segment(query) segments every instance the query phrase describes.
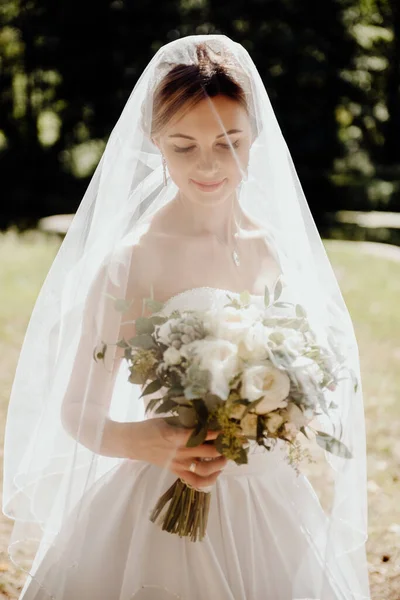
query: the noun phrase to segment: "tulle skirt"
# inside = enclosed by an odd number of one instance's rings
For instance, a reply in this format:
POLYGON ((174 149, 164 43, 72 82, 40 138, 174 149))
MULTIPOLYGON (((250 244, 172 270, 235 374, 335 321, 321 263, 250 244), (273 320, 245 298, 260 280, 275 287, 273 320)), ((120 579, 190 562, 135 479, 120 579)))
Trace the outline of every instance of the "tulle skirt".
POLYGON ((356 577, 351 567, 345 568, 323 556, 326 518, 315 493, 306 477, 297 474, 285 461, 281 452, 276 451, 251 454, 247 465, 238 466, 230 461, 213 487, 206 538, 199 543, 166 532, 150 521, 149 515, 158 498, 177 478, 169 471, 141 461, 124 461, 100 479, 85 497, 34 570, 34 577, 29 577, 21 594, 20 600, 183 600, 351 600, 358 597, 356 577))

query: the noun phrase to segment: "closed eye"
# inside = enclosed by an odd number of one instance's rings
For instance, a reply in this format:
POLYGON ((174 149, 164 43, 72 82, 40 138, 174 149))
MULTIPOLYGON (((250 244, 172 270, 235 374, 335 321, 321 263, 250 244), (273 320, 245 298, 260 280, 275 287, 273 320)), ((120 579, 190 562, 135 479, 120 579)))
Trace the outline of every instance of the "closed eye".
POLYGON ((190 151, 196 147, 193 144, 192 146, 184 147, 182 147, 174 146, 174 151, 178 153, 185 153, 190 151))
POLYGON ((239 140, 234 141, 236 142, 232 142, 231 146, 230 144, 218 143, 217 145, 222 148, 225 149, 230 149, 232 145, 233 148, 238 148, 239 146, 239 140))

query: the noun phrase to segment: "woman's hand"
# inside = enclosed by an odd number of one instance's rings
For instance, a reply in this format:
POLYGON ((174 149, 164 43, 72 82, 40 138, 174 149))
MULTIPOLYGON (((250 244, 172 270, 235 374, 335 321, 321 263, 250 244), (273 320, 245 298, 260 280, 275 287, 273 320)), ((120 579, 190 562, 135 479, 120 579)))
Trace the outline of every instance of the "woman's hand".
MULTIPOLYGON (((212 486, 227 463, 227 459, 218 452, 214 445, 204 443, 191 449, 185 446, 193 430, 171 426, 162 418, 151 418, 143 421, 129 424, 131 426, 129 438, 127 456, 132 459, 142 460, 168 469, 190 485, 197 488, 212 486), (196 468, 194 473, 189 470, 191 463, 196 463, 196 468)), ((209 431, 206 440, 213 440, 218 436, 219 432, 209 431)))

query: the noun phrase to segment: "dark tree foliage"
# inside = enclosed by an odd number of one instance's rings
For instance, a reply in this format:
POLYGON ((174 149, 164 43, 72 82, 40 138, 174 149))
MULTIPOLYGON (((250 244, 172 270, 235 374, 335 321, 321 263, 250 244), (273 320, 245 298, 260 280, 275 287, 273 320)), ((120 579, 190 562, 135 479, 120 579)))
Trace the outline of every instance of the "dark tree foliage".
POLYGON ((139 76, 161 44, 185 35, 216 32, 227 34, 248 49, 263 79, 317 223, 328 211, 354 206, 368 208, 366 179, 391 168, 392 180, 400 162, 400 149, 397 139, 400 123, 400 20, 397 0, 248 0, 59 0, 4 0, 0 5, 0 163, 3 198, 0 229, 16 223, 21 227, 32 226, 40 216, 76 210, 110 133, 139 76), (373 42, 365 43, 357 37, 359 24, 370 34, 366 25, 372 24, 373 42), (362 193, 353 196, 354 180, 362 193), (379 68, 379 60, 388 62, 388 69, 379 68))

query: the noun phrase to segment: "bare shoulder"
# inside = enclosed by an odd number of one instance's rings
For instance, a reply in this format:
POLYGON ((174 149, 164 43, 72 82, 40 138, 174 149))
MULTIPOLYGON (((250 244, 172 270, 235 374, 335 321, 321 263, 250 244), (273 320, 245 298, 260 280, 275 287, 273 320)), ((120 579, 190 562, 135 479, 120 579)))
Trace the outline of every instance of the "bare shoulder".
POLYGON ((272 235, 269 231, 254 219, 246 215, 245 217, 243 226, 249 239, 253 240, 256 244, 261 255, 280 266, 279 256, 274 244, 272 235))

